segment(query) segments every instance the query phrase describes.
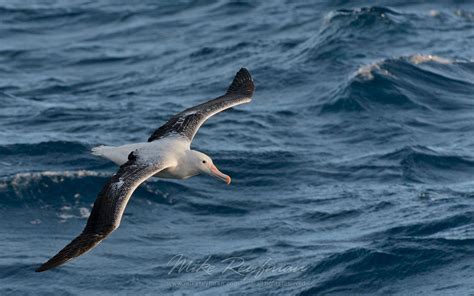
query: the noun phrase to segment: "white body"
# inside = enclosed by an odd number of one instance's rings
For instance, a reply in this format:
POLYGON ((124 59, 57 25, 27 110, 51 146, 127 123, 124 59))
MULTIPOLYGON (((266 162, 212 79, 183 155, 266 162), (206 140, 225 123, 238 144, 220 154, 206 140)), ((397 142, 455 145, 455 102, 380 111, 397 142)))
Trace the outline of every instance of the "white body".
POLYGON ((107 146, 100 146, 92 149, 92 153, 110 160, 121 166, 128 162, 130 153, 139 158, 138 162, 145 163, 145 166, 154 166, 159 165, 162 169, 153 176, 163 178, 180 179, 184 179, 204 173, 211 175, 226 182, 228 185, 232 179, 218 170, 213 163, 210 157, 198 151, 190 150, 190 142, 182 137, 176 136, 170 136, 154 141, 122 145, 117 147, 107 146))
POLYGON ((137 151, 143 158, 152 160, 158 158, 162 159, 163 162, 170 163, 171 166, 161 171, 155 175, 156 177, 178 179, 186 179, 199 173, 200 172, 195 172, 188 167, 180 164, 186 163, 190 150, 191 152, 189 143, 181 138, 172 138, 172 137, 150 142, 133 143, 115 147, 111 146, 100 146, 92 148, 92 154, 103 157, 110 160, 120 166, 124 164, 128 161, 128 157, 132 152, 137 151))
POLYGON ((128 144, 121 146, 116 147, 110 146, 104 146, 104 145, 92 148, 92 154, 98 156, 108 159, 113 162, 120 166, 128 161, 128 155, 132 152, 139 148, 146 146, 148 142, 144 143, 140 143, 128 144))

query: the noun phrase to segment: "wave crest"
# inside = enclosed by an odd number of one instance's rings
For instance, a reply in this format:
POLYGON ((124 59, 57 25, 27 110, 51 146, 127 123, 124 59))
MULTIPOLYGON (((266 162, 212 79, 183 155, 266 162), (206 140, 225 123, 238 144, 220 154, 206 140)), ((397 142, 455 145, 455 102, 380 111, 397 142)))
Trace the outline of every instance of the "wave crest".
POLYGON ((473 102, 468 97, 474 90, 474 63, 467 61, 454 60, 432 55, 425 55, 417 54, 397 58, 387 59, 368 65, 360 67, 352 78, 333 92, 329 93, 327 101, 321 107, 321 112, 361 111, 380 110, 384 107, 389 106, 390 110, 397 109, 415 109, 423 111, 436 110, 465 110, 474 106, 473 102))

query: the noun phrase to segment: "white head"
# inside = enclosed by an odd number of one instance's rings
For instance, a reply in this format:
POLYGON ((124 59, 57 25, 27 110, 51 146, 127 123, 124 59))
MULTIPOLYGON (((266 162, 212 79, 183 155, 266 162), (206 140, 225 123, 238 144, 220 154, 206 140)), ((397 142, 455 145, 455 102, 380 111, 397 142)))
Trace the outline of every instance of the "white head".
POLYGON ((190 160, 191 164, 198 174, 204 173, 215 177, 225 182, 229 185, 231 181, 230 176, 226 175, 219 171, 213 163, 212 159, 204 153, 194 150, 190 150, 191 154, 190 160))

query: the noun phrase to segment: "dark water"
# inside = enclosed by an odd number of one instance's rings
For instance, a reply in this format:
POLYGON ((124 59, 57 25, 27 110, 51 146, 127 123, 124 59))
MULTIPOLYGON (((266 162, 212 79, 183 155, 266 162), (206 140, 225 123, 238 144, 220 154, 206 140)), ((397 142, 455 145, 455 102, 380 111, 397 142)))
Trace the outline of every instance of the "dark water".
POLYGON ((427 1, 423 4, 401 1, 127 1, 0 1, 0 295, 85 295, 122 294, 154 295, 467 295, 474 293, 474 3, 469 1, 427 1), (134 194, 120 228, 96 249, 61 268, 40 274, 32 271, 82 230, 97 192, 117 167, 88 153, 91 147, 145 141, 154 129, 177 111, 222 94, 238 69, 244 65, 252 72, 257 88, 253 102, 214 117, 204 125, 193 144, 195 148, 210 154, 219 167, 234 178, 231 187, 204 176, 184 181, 150 180, 134 194), (184 270, 174 268, 179 256, 190 265, 184 270))

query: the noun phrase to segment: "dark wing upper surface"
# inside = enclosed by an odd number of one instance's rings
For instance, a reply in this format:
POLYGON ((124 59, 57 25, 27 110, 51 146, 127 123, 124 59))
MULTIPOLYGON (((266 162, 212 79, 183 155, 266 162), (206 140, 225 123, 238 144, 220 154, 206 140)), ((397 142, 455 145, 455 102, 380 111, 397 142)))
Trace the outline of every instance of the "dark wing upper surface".
POLYGON ((186 137, 191 142, 201 125, 210 117, 219 112, 237 105, 250 102, 255 88, 250 74, 247 69, 242 68, 236 75, 232 83, 229 87, 226 93, 222 96, 204 103, 187 109, 177 114, 162 126, 156 130, 148 140, 149 142, 163 138, 167 136, 175 134, 186 137))
POLYGON ((88 251, 97 245, 119 226, 124 210, 134 190, 143 182, 150 177, 164 168, 163 164, 158 164, 152 165, 141 163, 133 153, 131 153, 128 162, 121 166, 117 173, 104 185, 95 202, 86 226, 81 234, 72 241, 54 256, 36 270, 38 272, 44 271, 58 266, 88 251))

